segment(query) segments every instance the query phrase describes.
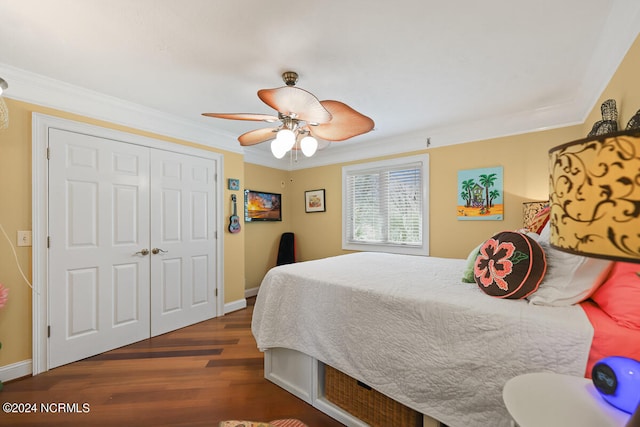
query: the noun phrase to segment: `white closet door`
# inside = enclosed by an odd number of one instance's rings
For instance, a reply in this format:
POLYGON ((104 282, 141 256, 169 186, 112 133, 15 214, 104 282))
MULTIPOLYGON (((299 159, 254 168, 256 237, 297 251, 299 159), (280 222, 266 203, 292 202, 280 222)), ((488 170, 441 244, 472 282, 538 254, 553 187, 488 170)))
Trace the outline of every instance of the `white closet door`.
POLYGON ((113 141, 72 132, 52 129, 49 135, 49 233, 50 237, 48 290, 50 319, 49 368, 58 366, 147 338, 150 330, 149 299, 150 255, 143 254, 149 249, 149 148, 113 141))
POLYGON ((216 316, 215 249, 215 162, 209 159, 155 150, 151 154, 151 231, 151 335, 154 336, 216 316))

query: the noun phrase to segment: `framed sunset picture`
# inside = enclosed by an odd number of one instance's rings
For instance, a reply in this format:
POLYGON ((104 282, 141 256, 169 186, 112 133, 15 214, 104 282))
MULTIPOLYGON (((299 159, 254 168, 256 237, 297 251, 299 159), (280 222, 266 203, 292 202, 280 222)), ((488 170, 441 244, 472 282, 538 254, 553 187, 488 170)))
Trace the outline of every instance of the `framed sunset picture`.
POLYGON ((458 174, 457 220, 503 220, 504 212, 503 175, 503 169, 500 165, 500 167, 482 168, 467 170, 460 170, 458 174))
POLYGON ((245 205, 244 210, 245 222, 266 221, 282 221, 281 203, 282 199, 281 194, 266 192, 256 191, 245 189, 244 191, 245 205))

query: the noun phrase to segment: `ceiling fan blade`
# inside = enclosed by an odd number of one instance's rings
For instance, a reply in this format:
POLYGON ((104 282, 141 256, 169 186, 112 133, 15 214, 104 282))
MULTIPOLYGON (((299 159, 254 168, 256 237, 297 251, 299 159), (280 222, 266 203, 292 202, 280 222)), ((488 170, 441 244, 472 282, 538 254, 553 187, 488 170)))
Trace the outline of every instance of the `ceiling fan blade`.
POLYGON ((237 120, 258 121, 275 122, 279 120, 276 116, 264 114, 244 113, 202 113, 203 116, 225 119, 237 120))
POLYGON ((258 91, 258 97, 269 106, 284 115, 291 116, 296 119, 313 123, 326 123, 332 120, 332 115, 320 102, 314 95, 309 92, 299 88, 290 86, 279 87, 281 88, 269 89, 263 89, 258 91))
POLYGON ((279 128, 263 128, 247 132, 239 136, 238 140, 241 146, 249 146, 258 144, 267 141, 276 137, 276 133, 279 128))
POLYGON ((321 103, 331 114, 333 118, 329 123, 322 123, 316 126, 310 126, 310 130, 313 136, 330 141, 343 141, 358 135, 366 133, 372 130, 375 124, 372 119, 358 112, 342 102, 331 100, 320 101, 321 103))

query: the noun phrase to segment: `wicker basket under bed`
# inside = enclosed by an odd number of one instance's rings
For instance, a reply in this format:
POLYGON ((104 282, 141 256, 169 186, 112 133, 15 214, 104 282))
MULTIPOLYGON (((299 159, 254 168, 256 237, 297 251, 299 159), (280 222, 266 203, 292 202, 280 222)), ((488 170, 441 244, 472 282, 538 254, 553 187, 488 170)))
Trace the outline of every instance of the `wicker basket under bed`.
POLYGON ((325 398, 357 418, 374 427, 411 427, 422 426, 422 414, 399 403, 341 372, 325 364, 325 398))

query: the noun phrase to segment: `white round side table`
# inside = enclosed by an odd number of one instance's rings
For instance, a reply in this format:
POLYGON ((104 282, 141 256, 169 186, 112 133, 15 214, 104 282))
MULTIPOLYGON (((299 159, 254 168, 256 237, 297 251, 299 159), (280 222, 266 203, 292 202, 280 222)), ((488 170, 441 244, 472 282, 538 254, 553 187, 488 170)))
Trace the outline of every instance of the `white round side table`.
POLYGON ((503 389, 503 399, 512 418, 519 427, 624 427, 631 415, 619 410, 605 401, 596 389, 591 380, 579 377, 552 373, 531 373, 518 376, 507 381, 503 389))

